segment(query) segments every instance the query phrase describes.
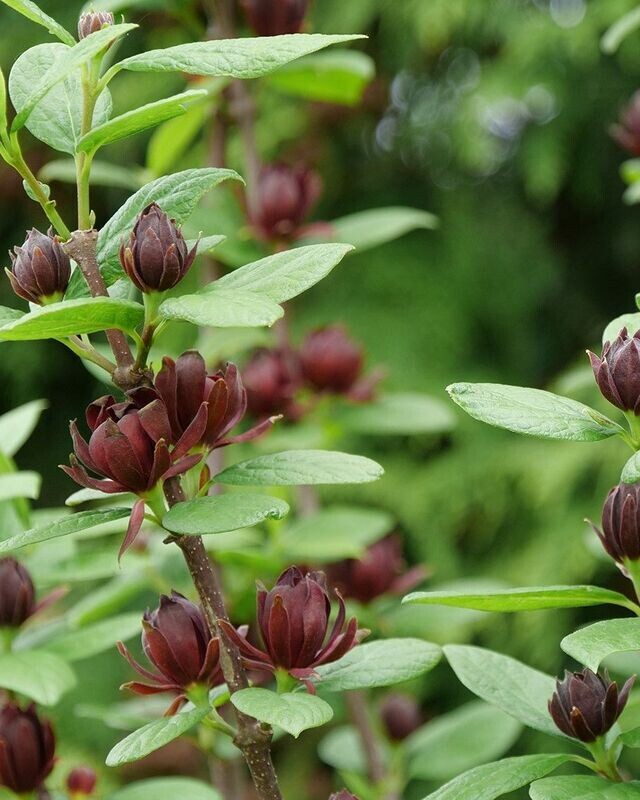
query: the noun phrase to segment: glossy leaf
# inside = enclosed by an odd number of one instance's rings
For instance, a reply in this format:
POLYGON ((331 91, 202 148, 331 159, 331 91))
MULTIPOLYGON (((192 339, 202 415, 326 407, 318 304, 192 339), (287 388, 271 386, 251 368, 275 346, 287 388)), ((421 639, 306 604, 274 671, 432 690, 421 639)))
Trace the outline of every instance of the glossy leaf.
POLYGON ((564 651, 581 663, 596 671, 601 663, 607 656, 620 652, 640 651, 640 618, 626 618, 601 621, 578 630, 564 638, 561 642, 561 646, 564 651))
POLYGON ((166 778, 153 778, 129 784, 108 795, 106 800, 166 800, 177 798, 181 800, 221 800, 221 796, 216 790, 202 782, 189 778, 170 777, 166 778))
POLYGON ((23 471, 0 475, 0 502, 17 498, 37 499, 39 495, 42 480, 38 473, 31 471, 23 471))
POLYGON ((283 316, 284 312, 281 306, 264 296, 255 292, 238 289, 227 289, 222 288, 194 294, 170 298, 161 303, 159 314, 166 319, 187 321, 199 326, 224 327, 253 327, 270 326, 283 316))
POLYGON ((18 407, 0 416, 0 449, 5 456, 11 457, 16 454, 31 435, 37 424, 43 411, 49 404, 43 400, 35 400, 18 407))
POLYGON ((438 219, 433 214, 419 209, 403 207, 387 207, 358 212, 329 222, 332 237, 351 244, 360 252, 373 248, 394 240, 414 230, 421 229, 435 229, 438 225, 438 219))
POLYGON ((0 655, 0 684, 5 690, 17 692, 40 704, 47 706, 54 706, 65 693, 74 688, 76 681, 75 675, 65 660, 55 654, 40 650, 29 650, 21 652, 13 652, 0 655))
POLYGON ((69 46, 75 45, 75 38, 61 25, 54 19, 41 10, 37 4, 31 0, 1 0, 2 3, 23 15, 31 21, 44 27, 53 35, 69 46))
POLYGON ((264 495, 237 493, 208 496, 176 504, 163 518, 163 526, 171 532, 190 535, 205 535, 232 531, 258 524, 269 519, 282 519, 290 510, 288 504, 282 500, 264 495))
POLYGON ((46 642, 45 649, 58 655, 66 660, 71 662, 85 659, 115 648, 117 641, 125 641, 141 634, 141 615, 137 612, 115 616, 100 622, 73 630, 68 630, 46 642))
POLYGON ((530 793, 531 800, 638 800, 640 796, 640 783, 626 784, 613 783, 594 776, 580 776, 575 775, 547 778, 537 781, 531 786, 530 793))
POLYGON ((331 720, 333 716, 333 711, 330 705, 318 697, 304 692, 278 694, 263 688, 249 688, 238 691, 231 696, 231 702, 240 711, 270 725, 274 725, 282 729, 296 738, 305 730, 322 726, 331 720))
POLYGON ((336 421, 350 432, 368 435, 419 435, 423 434, 440 435, 453 429, 457 420, 451 409, 444 402, 426 395, 415 393, 388 393, 376 398, 372 402, 361 404, 350 404, 336 410, 336 421))

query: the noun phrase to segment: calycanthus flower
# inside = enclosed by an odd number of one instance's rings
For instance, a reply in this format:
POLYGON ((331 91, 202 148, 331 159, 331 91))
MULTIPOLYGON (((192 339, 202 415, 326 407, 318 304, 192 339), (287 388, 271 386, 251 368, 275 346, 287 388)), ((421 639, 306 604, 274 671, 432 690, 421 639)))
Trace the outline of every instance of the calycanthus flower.
POLYGON ((621 410, 627 412, 632 412, 636 415, 640 415, 640 331, 630 337, 625 326, 620 331, 615 340, 605 342, 600 359, 595 353, 588 352, 596 381, 601 392, 606 399, 621 410))
POLYGON ((55 737, 50 723, 39 718, 33 704, 24 709, 10 701, 0 708, 0 784, 18 794, 29 793, 43 789, 43 783, 53 769, 55 757, 55 737))

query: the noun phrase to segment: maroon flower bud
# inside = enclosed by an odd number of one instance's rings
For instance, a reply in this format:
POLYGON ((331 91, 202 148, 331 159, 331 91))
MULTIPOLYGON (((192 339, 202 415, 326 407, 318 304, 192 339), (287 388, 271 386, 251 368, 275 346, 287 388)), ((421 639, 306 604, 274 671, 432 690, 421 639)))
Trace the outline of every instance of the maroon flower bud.
POLYGON ((78 37, 80 40, 85 38, 91 34, 100 30, 104 27, 113 25, 115 21, 114 16, 111 12, 105 11, 91 12, 83 15, 79 18, 78 27, 78 37))
POLYGON ((600 359, 594 353, 588 352, 596 381, 604 397, 620 409, 624 411, 633 411, 635 415, 640 415, 640 330, 631 338, 624 327, 613 342, 606 342, 600 359))
POLYGON ((240 375, 235 364, 229 363, 224 371, 219 371, 211 376, 207 374, 205 362, 201 355, 195 351, 187 351, 175 361, 167 356, 163 360, 163 365, 155 380, 155 388, 167 408, 173 441, 178 441, 186 436, 193 439, 194 432, 200 431, 194 444, 199 444, 211 449, 222 447, 238 442, 251 440, 263 432, 273 423, 274 418, 269 419, 243 434, 231 437, 226 434, 243 419, 247 409, 247 395, 240 375))
MULTIPOLYGON (((213 638, 202 609, 173 590, 171 597, 161 595, 159 607, 152 612, 147 611, 143 618, 142 646, 146 656, 157 669, 159 674, 152 673, 136 662, 122 643, 117 644, 119 651, 140 675, 151 683, 130 682, 122 686, 140 694, 153 694, 165 692, 177 692, 178 696, 166 714, 174 714, 187 700, 185 692, 197 684, 213 687, 222 684, 224 680, 219 660, 219 639, 213 638)), ((242 630, 238 635, 242 638, 242 630)))
POLYGON ((619 119, 619 124, 615 124, 610 127, 610 133, 613 139, 623 148, 635 156, 640 155, 640 90, 635 92, 627 106, 621 111, 619 119))
POLYGON ((354 795, 347 790, 343 788, 340 792, 335 793, 330 796, 329 800, 359 800, 359 798, 354 795))
POLYGON ((282 34, 290 34, 300 32, 310 0, 240 0, 248 23, 258 36, 270 36, 282 34))
POLYGON ((627 681, 619 693, 617 683, 611 681, 607 672, 602 677, 586 667, 582 672, 572 673, 565 671, 564 681, 556 681, 556 689, 548 705, 549 711, 557 727, 567 736, 589 743, 604 735, 612 728, 624 709, 631 689, 635 680, 635 675, 627 681))
POLYGON ((338 660, 364 638, 368 631, 358 630, 357 621, 354 617, 345 625, 346 610, 343 599, 336 590, 339 607, 335 622, 330 631, 331 603, 324 574, 320 572, 310 572, 305 575, 298 567, 289 567, 279 578, 273 589, 269 590, 259 584, 257 596, 257 619, 265 649, 261 651, 239 636, 230 624, 220 623, 228 637, 237 645, 245 659, 247 668, 274 672, 279 669, 285 670, 293 677, 306 682, 310 691, 315 691, 309 679, 314 673, 315 667, 338 660))
POLYGON ((31 578, 25 567, 13 558, 7 557, 0 560, 0 626, 19 627, 36 612, 35 589, 31 578))
POLYGON ((402 552, 402 544, 399 537, 391 535, 379 540, 369 547, 361 559, 347 559, 329 566, 327 572, 329 582, 337 588, 343 596, 355 599, 364 604, 368 603, 385 594, 402 594, 411 589, 426 576, 426 571, 421 565, 407 571, 402 552))
POLYGON ((261 416, 265 414, 282 414, 291 419, 299 418, 300 410, 295 401, 295 395, 301 385, 301 379, 298 361, 294 353, 287 349, 262 349, 257 351, 243 369, 242 375, 247 394, 248 410, 253 416, 261 416))
POLYGON ((67 777, 67 788, 71 796, 71 800, 80 800, 81 797, 90 796, 94 792, 97 782, 97 776, 94 770, 88 767, 79 767, 72 770, 67 777))
POLYGON ((621 483, 610 490, 604 504, 602 514, 602 530, 592 525, 606 552, 624 569, 625 562, 640 560, 640 483, 633 484, 621 483))
POLYGON ((294 238, 321 193, 321 181, 316 173, 303 167, 292 167, 281 163, 263 167, 259 176, 257 188, 257 206, 250 215, 250 221, 260 236, 267 240, 289 240, 294 238))
POLYGON ((327 391, 337 393, 346 393, 353 388, 362 371, 364 356, 362 348, 350 339, 342 326, 336 325, 319 329, 309 334, 304 341, 300 350, 300 357, 303 375, 306 381, 319 391, 327 391))
POLYGON ((36 304, 44 304, 62 299, 68 286, 71 274, 70 260, 62 248, 61 241, 50 228, 47 234, 43 234, 34 228, 27 233, 27 237, 22 247, 14 247, 14 253, 8 252, 12 262, 11 270, 5 269, 15 294, 23 299, 36 304))
POLYGON ((165 291, 175 287, 185 276, 195 260, 197 245, 189 251, 182 234, 173 220, 168 217, 157 204, 153 203, 144 209, 138 217, 128 243, 122 243, 120 250, 120 261, 127 275, 141 292, 165 291))
POLYGON ((380 709, 381 718, 389 737, 395 741, 402 741, 420 727, 422 723, 422 715, 419 706, 413 698, 407 695, 396 693, 390 693, 385 698, 380 709))
POLYGON ((54 764, 55 738, 50 724, 38 718, 33 704, 23 710, 15 703, 8 703, 0 709, 0 784, 18 794, 28 793, 41 789, 44 781, 52 771, 54 764))

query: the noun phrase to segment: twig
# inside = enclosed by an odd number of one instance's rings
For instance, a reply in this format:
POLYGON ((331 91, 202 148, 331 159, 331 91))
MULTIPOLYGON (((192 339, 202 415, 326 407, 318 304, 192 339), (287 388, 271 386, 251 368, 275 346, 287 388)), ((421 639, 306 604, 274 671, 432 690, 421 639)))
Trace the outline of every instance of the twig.
POLYGON ((366 758, 369 776, 374 784, 379 784, 384 780, 386 773, 377 737, 371 723, 365 695, 359 691, 351 691, 346 693, 345 700, 352 721, 358 732, 366 758))

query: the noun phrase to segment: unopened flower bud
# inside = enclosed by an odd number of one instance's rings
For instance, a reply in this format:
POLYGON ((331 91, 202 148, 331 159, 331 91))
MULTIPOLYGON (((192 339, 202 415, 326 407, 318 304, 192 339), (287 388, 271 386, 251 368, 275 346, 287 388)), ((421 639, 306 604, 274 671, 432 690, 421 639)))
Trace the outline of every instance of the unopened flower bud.
POLYGON ((258 36, 268 36, 297 33, 301 30, 310 0, 240 0, 249 24, 258 36))
POLYGON ((638 561, 640 557, 640 483, 629 484, 621 483, 610 490, 603 507, 602 516, 602 529, 593 526, 606 552, 623 568, 626 561, 638 561))
POLYGON ((40 720, 32 704, 23 710, 15 703, 8 703, 0 709, 0 786, 4 786, 19 795, 32 793, 43 788, 43 783, 54 767, 55 740, 52 728, 48 722, 40 720))
POLYGON ((586 743, 591 743, 608 732, 613 726, 624 710, 631 689, 635 680, 635 675, 627 681, 619 693, 617 683, 611 681, 606 671, 602 677, 586 668, 581 672, 571 673, 566 670, 564 680, 556 682, 556 689, 548 705, 550 714, 558 728, 566 735, 586 743))
POLYGON ((80 800, 91 795, 94 791, 97 783, 97 776, 94 770, 88 767, 79 767, 72 770, 67 777, 67 788, 70 794, 72 800, 80 800))
POLYGON ((25 567, 13 558, 8 557, 0 560, 0 627, 19 627, 33 614, 36 609, 34 585, 30 576, 25 567))
POLYGON ((380 716, 390 739, 397 741, 402 741, 420 727, 422 723, 422 716, 419 705, 413 698, 407 695, 396 693, 390 693, 384 700, 380 709, 380 716))
POLYGON ((79 18, 78 27, 78 38, 81 40, 107 26, 113 25, 115 21, 114 16, 111 12, 105 11, 97 11, 84 14, 79 18))
POLYGON ((362 371, 364 356, 362 348, 349 338, 344 328, 340 324, 319 329, 309 334, 304 341, 300 349, 300 358, 303 375, 306 381, 319 391, 327 391, 335 393, 346 393, 354 386, 362 371))
POLYGON ((33 228, 21 247, 14 247, 14 251, 9 253, 12 263, 11 269, 6 269, 13 291, 21 298, 36 304, 44 304, 58 300, 61 300, 68 286, 71 274, 70 260, 62 248, 61 241, 50 229, 46 235, 33 228))
POLYGON ((303 167, 294 167, 283 164, 274 164, 263 167, 258 178, 256 206, 250 216, 250 221, 260 236, 268 240, 289 240, 294 238, 321 193, 321 184, 319 176, 313 171, 303 167))
POLYGON ((625 326, 613 342, 605 342, 600 359, 594 353, 588 352, 596 381, 604 397, 620 409, 624 411, 632 411, 635 415, 640 415, 640 330, 633 336, 629 336, 625 326))
POLYGON ((289 350, 277 349, 261 349, 255 353, 242 370, 242 375, 247 394, 248 410, 254 416, 269 414, 283 414, 290 419, 298 418, 299 410, 295 402, 295 395, 301 385, 301 377, 298 361, 294 353, 289 350))
POLYGON ((120 251, 120 261, 127 275, 141 292, 165 291, 174 287, 183 279, 195 260, 197 245, 189 251, 183 236, 173 220, 168 217, 157 204, 153 203, 144 209, 138 217, 128 243, 122 243, 120 251))

